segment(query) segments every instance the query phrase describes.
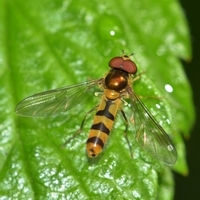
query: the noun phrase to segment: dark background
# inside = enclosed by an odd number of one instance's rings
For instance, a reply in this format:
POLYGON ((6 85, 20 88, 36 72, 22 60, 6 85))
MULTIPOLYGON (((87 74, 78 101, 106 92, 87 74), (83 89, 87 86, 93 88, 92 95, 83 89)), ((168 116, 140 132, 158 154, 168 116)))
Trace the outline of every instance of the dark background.
POLYGON ((178 174, 174 174, 175 182, 176 186, 175 191, 175 195, 174 200, 196 200, 200 199, 200 119, 200 64, 199 66, 200 58, 200 1, 196 0, 179 0, 182 6, 189 24, 190 29, 191 39, 193 50, 193 54, 192 59, 190 63, 183 62, 185 70, 192 87, 193 91, 193 96, 194 104, 196 112, 196 122, 191 132, 191 138, 185 141, 186 145, 187 155, 187 159, 189 167, 189 176, 185 177, 178 174))

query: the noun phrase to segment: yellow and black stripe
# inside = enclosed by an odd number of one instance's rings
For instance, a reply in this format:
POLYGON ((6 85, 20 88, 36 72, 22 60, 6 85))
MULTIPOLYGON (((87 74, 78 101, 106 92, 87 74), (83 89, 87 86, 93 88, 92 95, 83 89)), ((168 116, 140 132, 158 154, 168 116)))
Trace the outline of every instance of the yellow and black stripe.
POLYGON ((97 156, 102 152, 104 145, 105 144, 107 140, 112 127, 119 107, 121 102, 121 99, 117 99, 113 100, 108 99, 104 94, 102 98, 101 104, 99 105, 98 110, 94 118, 93 124, 91 127, 89 135, 87 142, 86 150, 89 157, 93 158, 97 156))

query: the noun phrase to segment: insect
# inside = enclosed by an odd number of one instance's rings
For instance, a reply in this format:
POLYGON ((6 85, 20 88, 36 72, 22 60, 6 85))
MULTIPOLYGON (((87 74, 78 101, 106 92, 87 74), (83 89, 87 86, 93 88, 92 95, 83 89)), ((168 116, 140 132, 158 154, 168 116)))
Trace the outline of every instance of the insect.
POLYGON ((142 146, 142 148, 163 162, 168 165, 175 165, 177 158, 177 152, 170 138, 164 130, 158 123, 142 102, 139 97, 132 88, 133 78, 137 71, 137 66, 129 57, 123 53, 124 55, 112 58, 109 62, 110 70, 106 76, 97 80, 88 81, 83 83, 38 93, 28 97, 19 102, 16 108, 16 113, 19 115, 29 117, 41 117, 54 116, 73 108, 80 103, 86 94, 90 92, 93 87, 98 85, 102 90, 101 102, 99 105, 92 124, 86 146, 86 150, 89 157, 93 158, 97 156, 101 153, 108 138, 116 116, 118 111, 120 110, 127 123, 128 121, 125 114, 122 109, 124 99, 129 99, 130 103, 130 107, 134 121, 136 141, 142 146))

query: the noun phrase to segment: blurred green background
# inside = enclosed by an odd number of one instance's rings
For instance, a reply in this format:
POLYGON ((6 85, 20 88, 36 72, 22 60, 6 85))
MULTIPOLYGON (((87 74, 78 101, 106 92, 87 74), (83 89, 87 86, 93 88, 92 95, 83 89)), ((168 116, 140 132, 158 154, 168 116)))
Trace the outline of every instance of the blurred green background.
POLYGON ((175 200, 200 199, 200 155, 199 157, 200 151, 200 125, 199 121, 200 117, 200 80, 199 76, 200 72, 200 61, 199 63, 200 52, 200 5, 199 1, 193 0, 187 1, 189 0, 181 0, 180 2, 182 6, 189 24, 191 35, 192 46, 193 52, 192 60, 189 62, 183 62, 185 69, 187 75, 193 89, 194 102, 196 111, 196 122, 191 133, 191 138, 185 141, 186 145, 187 153, 187 159, 189 167, 189 175, 185 177, 181 176, 182 175, 175 174, 176 189, 175 192, 175 200))

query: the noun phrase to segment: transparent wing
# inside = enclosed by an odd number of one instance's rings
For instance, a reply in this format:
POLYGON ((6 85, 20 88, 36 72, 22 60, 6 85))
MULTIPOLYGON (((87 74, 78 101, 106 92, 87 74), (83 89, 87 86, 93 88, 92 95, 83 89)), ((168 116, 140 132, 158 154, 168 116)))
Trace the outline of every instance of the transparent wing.
POLYGON ((83 83, 65 87, 47 91, 35 94, 24 99, 21 102, 20 101, 16 107, 15 111, 18 115, 30 117, 39 117, 54 116, 66 111, 74 107, 80 103, 82 101, 83 101, 86 95, 85 94, 94 86, 101 83, 101 79, 99 80, 89 81, 83 83))
POLYGON ((138 142, 142 147, 144 149, 151 154, 166 164, 171 166, 175 164, 177 159, 177 152, 170 138, 161 126, 157 123, 155 119, 145 106, 137 95, 131 89, 130 96, 131 100, 134 124, 136 131, 136 139, 138 142))

